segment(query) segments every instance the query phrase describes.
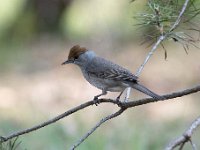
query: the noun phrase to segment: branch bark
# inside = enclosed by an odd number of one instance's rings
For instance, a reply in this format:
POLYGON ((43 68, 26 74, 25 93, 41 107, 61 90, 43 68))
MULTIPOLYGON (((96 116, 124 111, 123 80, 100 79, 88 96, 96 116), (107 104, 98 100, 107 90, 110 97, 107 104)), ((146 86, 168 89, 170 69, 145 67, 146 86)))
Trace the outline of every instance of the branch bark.
MULTIPOLYGON (((195 93, 200 91, 200 85, 196 85, 198 86, 192 88, 177 92, 176 92, 169 94, 163 95, 164 99, 156 100, 153 98, 146 98, 134 101, 124 102, 118 102, 114 100, 110 99, 99 99, 99 103, 109 103, 117 105, 123 110, 125 110, 128 108, 134 107, 150 103, 155 102, 167 100, 169 100, 173 98, 180 97, 190 94, 195 93)), ((60 115, 56 116, 56 117, 49 120, 40 124, 27 129, 21 131, 15 132, 7 136, 0 136, 1 142, 5 142, 13 138, 17 137, 21 135, 26 134, 39 129, 56 122, 57 121, 74 113, 90 106, 95 104, 94 103, 93 100, 91 100, 69 110, 60 115)), ((109 120, 109 116, 107 120, 106 118, 98 127, 102 124, 108 120, 109 120)), ((94 131, 91 132, 93 132, 98 128, 96 127, 94 131)), ((110 119, 113 118, 115 117, 111 117, 110 119)), ((88 137, 90 135, 89 133, 88 137)), ((119 114, 120 115, 122 112, 119 114)))
POLYGON ((185 0, 185 1, 181 10, 178 17, 177 18, 171 29, 168 31, 171 32, 177 28, 185 11, 186 11, 186 9, 190 0, 185 0))
POLYGON ((59 120, 74 113, 87 107, 91 105, 93 105, 94 102, 93 101, 89 101, 85 103, 80 105, 65 112, 64 113, 57 116, 56 117, 49 120, 40 124, 24 130, 16 132, 5 137, 1 136, 0 135, 0 140, 3 142, 8 141, 10 139, 17 137, 21 135, 26 134, 33 131, 37 130, 46 126, 50 124, 54 123, 59 120))
POLYGON ((71 150, 73 150, 77 147, 83 142, 84 142, 85 139, 89 137, 87 136, 90 136, 99 126, 100 128, 100 124, 101 125, 105 122, 122 114, 125 110, 125 107, 124 109, 122 108, 116 112, 112 114, 107 116, 99 121, 95 126, 84 135, 83 134, 82 138, 79 139, 81 140, 76 141, 78 142, 74 144, 70 149, 71 150))
POLYGON ((200 125, 200 117, 198 117, 190 126, 182 135, 182 136, 179 137, 171 142, 170 143, 165 149, 166 150, 172 150, 177 147, 178 147, 179 145, 181 150, 184 146, 186 142, 190 142, 192 146, 193 150, 196 150, 196 146, 195 145, 192 141, 191 138, 194 132, 200 125))

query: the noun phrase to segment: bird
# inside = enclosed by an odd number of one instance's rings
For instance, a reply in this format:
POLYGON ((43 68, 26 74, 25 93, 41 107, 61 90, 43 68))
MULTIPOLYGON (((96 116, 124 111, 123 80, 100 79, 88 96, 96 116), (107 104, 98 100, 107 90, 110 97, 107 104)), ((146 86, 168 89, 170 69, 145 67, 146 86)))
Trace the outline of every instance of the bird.
POLYGON ((163 99, 163 97, 153 92, 144 86, 139 83, 138 78, 137 76, 136 76, 127 69, 104 58, 97 56, 94 51, 88 49, 84 47, 80 47, 79 45, 74 45, 70 50, 68 57, 68 59, 62 63, 62 65, 69 64, 74 64, 80 67, 81 70, 84 77, 89 83, 102 91, 101 93, 95 96, 94 97, 94 103, 96 106, 99 102, 99 97, 107 94, 108 90, 110 92, 120 92, 119 96, 115 99, 119 102, 120 97, 126 88, 130 87, 139 91, 155 99, 163 99))

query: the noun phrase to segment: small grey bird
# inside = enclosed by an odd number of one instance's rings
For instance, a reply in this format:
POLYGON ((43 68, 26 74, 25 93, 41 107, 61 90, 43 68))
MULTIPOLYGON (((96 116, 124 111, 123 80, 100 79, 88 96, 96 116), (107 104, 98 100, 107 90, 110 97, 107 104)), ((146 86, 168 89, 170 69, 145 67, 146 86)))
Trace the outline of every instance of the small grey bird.
POLYGON ((95 53, 94 52, 87 49, 78 45, 76 45, 71 48, 68 56, 68 60, 62 63, 62 65, 71 63, 75 64, 79 66, 83 74, 83 75, 88 82, 94 86, 102 90, 102 93, 94 97, 94 103, 97 104, 98 102, 98 97, 102 96, 107 94, 107 91, 114 92, 121 92, 117 98, 118 99, 115 99, 119 101, 120 97, 125 89, 128 87, 130 87, 148 95, 156 99, 162 99, 163 97, 156 94, 148 89, 142 85, 138 83, 137 77, 128 70, 110 61, 95 55, 95 53))

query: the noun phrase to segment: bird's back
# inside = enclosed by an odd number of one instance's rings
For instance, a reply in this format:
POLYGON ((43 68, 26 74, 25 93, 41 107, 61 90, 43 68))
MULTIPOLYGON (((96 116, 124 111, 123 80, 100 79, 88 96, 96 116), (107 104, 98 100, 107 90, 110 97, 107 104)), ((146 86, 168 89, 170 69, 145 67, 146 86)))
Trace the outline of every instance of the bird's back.
POLYGON ((87 66, 86 68, 87 72, 96 76, 100 78, 106 79, 110 79, 118 81, 120 80, 121 81, 133 82, 137 82, 137 77, 128 70, 110 61, 100 57, 94 57, 91 61, 87 66))

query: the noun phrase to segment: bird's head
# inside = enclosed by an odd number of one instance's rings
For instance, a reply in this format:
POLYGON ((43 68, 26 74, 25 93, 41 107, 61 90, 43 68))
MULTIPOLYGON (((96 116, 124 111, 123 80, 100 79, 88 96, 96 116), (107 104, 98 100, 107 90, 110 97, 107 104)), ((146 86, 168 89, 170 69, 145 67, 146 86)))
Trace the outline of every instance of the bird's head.
POLYGON ((81 66, 85 64, 92 56, 93 58, 94 53, 93 52, 88 50, 84 47, 80 47, 79 45, 74 45, 76 46, 73 46, 70 50, 68 57, 68 58, 64 63, 63 61, 62 65, 73 63, 78 65, 82 65, 81 66))

